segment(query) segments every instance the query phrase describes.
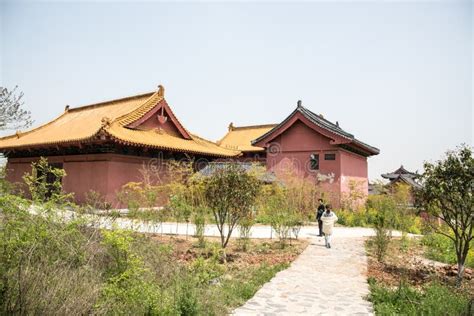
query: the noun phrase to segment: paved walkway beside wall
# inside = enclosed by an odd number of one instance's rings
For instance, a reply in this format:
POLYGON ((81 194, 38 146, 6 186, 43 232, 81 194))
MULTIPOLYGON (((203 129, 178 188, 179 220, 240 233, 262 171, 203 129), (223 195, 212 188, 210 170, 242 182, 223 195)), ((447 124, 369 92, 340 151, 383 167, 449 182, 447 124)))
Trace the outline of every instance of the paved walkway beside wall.
POLYGON ((305 250, 292 264, 289 268, 278 273, 271 281, 267 283, 247 302, 242 306, 234 311, 234 315, 373 315, 372 304, 363 298, 370 292, 366 279, 367 259, 365 251, 363 238, 345 237, 335 237, 331 249, 325 249, 323 238, 312 238, 311 244, 305 250))
MULTIPOLYGON (((89 221, 93 226, 108 229, 112 229, 115 227, 123 229, 129 229, 137 232, 146 233, 151 233, 173 235, 187 235, 192 236, 195 232, 195 226, 192 224, 168 222, 158 223, 148 222, 121 217, 117 218, 113 218, 110 216, 101 216, 89 214, 80 214, 67 210, 62 210, 57 212, 62 215, 65 220, 70 220, 79 217, 89 221)), ((375 235, 374 229, 365 227, 341 227, 339 226, 334 228, 334 235, 338 237, 348 238, 369 237, 375 235)), ((250 238, 277 238, 276 234, 269 225, 254 225, 251 229, 250 238)), ((316 238, 318 231, 316 223, 311 225, 301 227, 299 238, 316 238)), ((205 224, 204 236, 219 236, 219 232, 215 224, 205 224)), ((239 228, 235 227, 231 237, 239 238, 239 228)), ((29 211, 36 214, 43 211, 32 206, 29 211)), ((392 236, 397 237, 401 236, 401 232, 397 231, 392 231, 392 236)), ((417 235, 408 234, 409 237, 417 235)))

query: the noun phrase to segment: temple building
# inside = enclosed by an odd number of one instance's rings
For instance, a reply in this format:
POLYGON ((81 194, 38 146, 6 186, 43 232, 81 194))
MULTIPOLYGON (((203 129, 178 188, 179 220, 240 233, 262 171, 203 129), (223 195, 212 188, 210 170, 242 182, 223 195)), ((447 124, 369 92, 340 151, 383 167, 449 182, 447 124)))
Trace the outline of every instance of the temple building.
POLYGON ((246 154, 258 154, 260 159, 264 161, 268 169, 278 175, 289 171, 296 172, 301 176, 312 178, 333 204, 338 205, 343 194, 355 186, 366 195, 368 194, 368 171, 367 158, 380 153, 378 149, 359 140, 341 128, 338 123, 333 123, 306 108, 298 101, 296 109, 279 124, 242 127, 235 127, 231 125, 228 132, 220 142, 224 147, 227 143, 231 148, 240 150, 246 154))
MULTIPOLYGON (((84 203, 87 192, 91 190, 101 193, 110 203, 117 205, 116 194, 125 183, 141 181, 141 168, 146 165, 166 174, 164 161, 168 159, 190 159, 207 162, 232 160, 257 162, 266 165, 268 171, 277 175, 289 169, 294 170, 300 177, 309 177, 327 193, 333 203, 337 205, 343 193, 349 190, 351 182, 358 182, 364 193, 368 191, 367 157, 378 154, 379 150, 359 140, 341 128, 338 123, 333 123, 303 107, 299 101, 295 110, 279 124, 247 126, 236 127, 231 123, 226 134, 217 142, 208 141, 189 132, 179 121, 164 98, 164 88, 160 86, 159 91, 73 108, 67 106, 59 117, 50 122, 31 130, 0 138, 0 151, 8 158, 7 169, 7 180, 22 183, 22 176, 27 172, 31 172, 31 162, 47 156, 49 163, 66 170, 67 176, 62 180, 64 190, 75 194, 76 203, 84 203)), ((197 169, 204 169, 207 165, 199 165, 197 169)))
POLYGON ((407 170, 401 164, 401 167, 394 171, 390 173, 382 174, 381 176, 386 179, 390 180, 389 181, 388 185, 390 186, 399 183, 403 183, 408 185, 412 188, 417 189, 421 188, 421 186, 417 181, 417 180, 420 176, 419 174, 411 172, 407 170))
POLYGON ((182 125, 176 117, 164 98, 164 90, 161 86, 159 91, 75 108, 66 107, 63 113, 52 121, 24 133, 20 132, 0 139, 0 150, 8 158, 7 167, 7 179, 12 182, 22 182, 22 176, 27 172, 31 172, 31 162, 42 156, 47 158, 50 163, 65 170, 67 175, 63 180, 63 187, 66 192, 74 192, 77 203, 84 203, 87 193, 91 190, 101 193, 107 201, 116 204, 116 194, 125 183, 140 181, 140 170, 145 165, 155 170, 164 171, 163 159, 201 158, 209 160, 239 156, 239 151, 227 149, 190 133, 182 125))

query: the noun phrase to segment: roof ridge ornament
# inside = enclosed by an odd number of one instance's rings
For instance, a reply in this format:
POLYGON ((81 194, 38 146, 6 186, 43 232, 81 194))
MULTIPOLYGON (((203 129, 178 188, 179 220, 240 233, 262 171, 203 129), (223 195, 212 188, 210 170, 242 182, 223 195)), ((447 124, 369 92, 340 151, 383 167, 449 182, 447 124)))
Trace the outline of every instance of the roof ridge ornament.
POLYGON ((165 97, 164 96, 165 89, 163 85, 158 85, 158 88, 157 95, 161 97, 165 97))
POLYGON ((101 122, 102 128, 106 128, 110 127, 111 123, 111 119, 108 117, 103 117, 101 120, 101 122))
POLYGON ((302 106, 302 100, 298 100, 297 103, 297 108, 303 107, 302 106))
POLYGON ((164 109, 164 105, 162 105, 161 108, 161 114, 158 114, 158 120, 160 124, 163 124, 167 122, 168 117, 166 115, 165 117, 164 109))
POLYGON ((228 126, 228 131, 230 131, 234 130, 234 126, 232 121, 228 126))
POLYGON ((63 111, 68 112, 70 108, 70 105, 66 105, 65 108, 65 110, 63 111))

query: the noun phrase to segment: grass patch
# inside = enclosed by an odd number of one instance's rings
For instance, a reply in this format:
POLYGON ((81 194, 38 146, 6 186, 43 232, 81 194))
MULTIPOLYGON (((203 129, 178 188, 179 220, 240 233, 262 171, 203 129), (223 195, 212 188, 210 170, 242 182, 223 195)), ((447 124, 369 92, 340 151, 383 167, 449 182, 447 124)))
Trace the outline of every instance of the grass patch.
POLYGON ((370 290, 368 298, 373 304, 377 315, 473 315, 469 309, 474 307, 469 305, 474 293, 473 282, 468 275, 460 288, 455 287, 455 275, 450 275, 443 265, 436 267, 423 260, 425 248, 422 238, 393 238, 389 244, 387 254, 383 262, 379 262, 376 258, 374 241, 370 239, 365 243, 368 257, 368 279, 370 290))
MULTIPOLYGON (((425 256, 430 259, 441 262, 451 264, 456 264, 456 254, 453 241, 447 237, 439 234, 434 233, 430 233, 425 235, 422 239, 422 243, 425 247, 425 256)), ((466 267, 474 268, 474 248, 471 248, 468 254, 466 261, 466 267)))
POLYGON ((245 270, 236 271, 231 280, 225 280, 215 293, 214 300, 217 305, 223 305, 230 309, 235 308, 243 304, 248 300, 253 297, 256 292, 266 283, 270 281, 275 275, 277 273, 287 268, 290 264, 282 263, 271 266, 265 263, 259 265, 261 266, 249 268, 245 270))
POLYGON ((372 279, 369 279, 370 291, 369 300, 374 304, 374 308, 377 315, 469 315, 469 299, 467 295, 455 292, 451 287, 434 282, 426 285, 419 289, 402 282, 397 288, 391 288, 372 279))

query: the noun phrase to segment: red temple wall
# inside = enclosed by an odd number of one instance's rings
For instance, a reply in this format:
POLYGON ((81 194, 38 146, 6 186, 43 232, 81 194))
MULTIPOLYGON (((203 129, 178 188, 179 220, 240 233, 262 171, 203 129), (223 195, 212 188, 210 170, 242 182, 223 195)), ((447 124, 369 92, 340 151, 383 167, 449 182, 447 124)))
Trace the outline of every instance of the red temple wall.
MULTIPOLYGON (((361 191, 365 197, 368 195, 368 173, 367 158, 344 150, 337 146, 330 143, 331 140, 318 132, 312 129, 300 121, 296 121, 293 125, 269 143, 270 149, 267 153, 267 168, 277 174, 288 173, 288 170, 295 169, 298 176, 309 177, 315 181, 324 194, 325 198, 335 207, 339 207, 342 199, 349 192, 351 183, 356 183, 357 189, 361 191), (311 170, 310 165, 310 154, 319 154, 319 170, 311 170), (335 154, 335 160, 325 160, 325 154, 335 154)), ((362 198, 361 203, 366 200, 362 198)))
POLYGON ((161 160, 156 159, 124 156, 120 156, 109 162, 109 169, 107 193, 107 199, 112 202, 115 198, 115 203, 121 207, 125 207, 125 205, 120 205, 116 199, 117 193, 121 190, 122 186, 130 182, 144 182, 143 172, 147 173, 150 177, 149 179, 152 184, 155 184, 160 181, 166 181, 167 177, 166 170, 161 160))
MULTIPOLYGON (((356 154, 341 150, 340 153, 341 161, 340 159, 341 167, 341 193, 345 194, 349 193, 350 189, 351 183, 356 184, 356 189, 361 191, 362 194, 366 197, 368 194, 368 167, 367 158, 356 154)), ((365 200, 365 198, 360 201, 362 204, 365 200)))
MULTIPOLYGON (((86 157, 90 160, 82 161, 64 161, 63 167, 67 175, 63 180, 63 188, 65 192, 74 192, 75 196, 75 201, 78 203, 82 203, 86 202, 87 193, 92 190, 98 192, 102 195, 106 194, 108 178, 107 179, 108 171, 108 161, 101 160, 97 160, 92 157, 86 157)), ((49 159, 50 162, 53 162, 53 159, 49 159)))
MULTIPOLYGON (((6 179, 13 184, 22 186, 24 183, 22 178, 25 173, 31 173, 32 168, 31 167, 30 163, 26 163, 19 161, 8 159, 8 161, 6 167, 6 179)), ((23 186, 22 189, 26 189, 23 186)))
MULTIPOLYGON (((151 180, 156 180, 158 175, 162 179, 166 177, 166 173, 162 165, 157 165, 156 161, 149 158, 110 154, 98 154, 94 155, 61 156, 48 157, 49 163, 63 163, 63 167, 67 174, 63 181, 63 188, 66 193, 74 193, 76 203, 84 203, 86 200, 86 193, 92 190, 100 193, 109 202, 115 207, 124 207, 118 203, 117 194, 123 185, 129 182, 140 182, 142 178, 140 171, 144 166, 153 169, 154 175, 151 180)), ((23 183, 22 176, 27 172, 31 172, 31 162, 40 159, 39 158, 10 158, 7 164, 7 180, 13 183, 23 183)))
POLYGON ((340 191, 341 186, 340 181, 341 168, 339 148, 330 144, 330 139, 320 134, 299 121, 298 121, 276 138, 270 143, 271 149, 267 154, 267 168, 277 174, 287 173, 289 169, 294 168, 299 176, 312 178, 324 194, 325 198, 336 207, 339 207, 340 191), (310 165, 310 154, 319 154, 319 170, 311 170, 310 165), (337 155, 335 160, 325 160, 324 155, 328 153, 337 155), (272 149, 276 151, 271 153, 272 149))

